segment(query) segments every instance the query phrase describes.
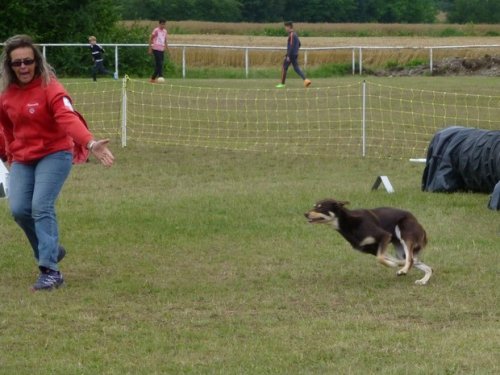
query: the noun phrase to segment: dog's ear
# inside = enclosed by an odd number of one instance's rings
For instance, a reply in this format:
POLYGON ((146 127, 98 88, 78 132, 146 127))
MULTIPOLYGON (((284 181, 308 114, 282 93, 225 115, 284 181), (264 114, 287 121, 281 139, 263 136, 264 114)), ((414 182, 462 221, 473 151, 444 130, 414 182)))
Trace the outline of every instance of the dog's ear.
POLYGON ((334 203, 336 205, 342 207, 349 204, 351 203, 348 201, 340 201, 333 199, 329 200, 334 203))

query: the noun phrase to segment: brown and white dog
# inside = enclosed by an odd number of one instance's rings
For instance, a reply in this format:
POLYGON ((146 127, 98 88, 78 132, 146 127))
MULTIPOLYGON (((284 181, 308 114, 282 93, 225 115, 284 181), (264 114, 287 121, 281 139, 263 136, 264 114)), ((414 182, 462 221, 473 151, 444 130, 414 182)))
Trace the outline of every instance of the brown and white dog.
POLYGON ((353 248, 365 253, 375 255, 380 263, 390 267, 402 267, 396 275, 406 275, 410 269, 412 265, 425 273, 424 277, 414 282, 419 285, 425 285, 432 275, 432 269, 417 258, 427 243, 426 232, 411 212, 388 207, 369 209, 350 210, 345 207, 349 202, 339 201, 332 199, 318 201, 313 208, 304 214, 310 223, 317 223, 330 224, 350 243, 353 248), (386 253, 389 243, 393 244, 396 250, 396 258, 386 253))

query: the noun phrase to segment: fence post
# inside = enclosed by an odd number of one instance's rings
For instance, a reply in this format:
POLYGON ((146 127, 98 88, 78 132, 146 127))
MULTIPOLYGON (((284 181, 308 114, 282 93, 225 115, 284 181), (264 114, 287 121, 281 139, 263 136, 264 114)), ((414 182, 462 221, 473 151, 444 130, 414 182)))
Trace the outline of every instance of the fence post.
POLYGON ((119 45, 115 45, 115 63, 114 78, 117 79, 118 79, 119 75, 119 71, 118 69, 119 63, 118 46, 119 45))
POLYGON ((366 80, 363 80, 362 87, 362 156, 365 157, 366 155, 366 80))
POLYGON ((355 67, 356 63, 355 58, 355 48, 353 48, 352 51, 352 75, 355 75, 355 67))
POLYGON ((362 53, 362 47, 359 47, 359 75, 362 75, 363 66, 362 65, 363 58, 362 53))
POLYGON ((182 77, 183 79, 186 78, 186 47, 184 46, 182 50, 182 77))
POLYGON ((308 56, 308 52, 309 51, 305 50, 304 57, 304 70, 307 70, 308 56))
POLYGON ((127 143, 127 89, 127 83, 128 77, 129 76, 125 75, 122 81, 122 95, 121 118, 121 143, 122 147, 126 147, 127 143))
POLYGON ((43 45, 42 50, 43 57, 46 59, 46 47, 47 46, 43 45))
POLYGON ((431 46, 430 51, 430 58, 429 56, 430 61, 429 65, 430 67, 430 72, 432 75, 433 69, 433 49, 431 46))
POLYGON ((247 79, 249 75, 249 49, 247 48, 245 48, 245 75, 247 79))

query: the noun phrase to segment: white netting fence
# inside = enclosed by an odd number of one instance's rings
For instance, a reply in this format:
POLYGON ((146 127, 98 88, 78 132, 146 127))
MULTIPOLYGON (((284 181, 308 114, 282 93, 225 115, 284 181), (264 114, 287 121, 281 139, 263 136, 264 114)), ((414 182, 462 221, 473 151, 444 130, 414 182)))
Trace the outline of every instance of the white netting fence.
POLYGON ((121 136, 121 121, 123 97, 122 88, 122 82, 109 80, 99 80, 97 84, 89 80, 73 81, 64 82, 64 85, 70 94, 74 102, 74 106, 85 118, 92 131, 97 135, 104 138, 113 138, 121 136))
POLYGON ((130 81, 127 90, 127 131, 130 139, 146 142, 252 151, 271 151, 287 153, 309 153, 339 152, 341 147, 359 151, 360 134, 360 86, 356 85, 307 90, 301 89, 282 90, 272 89, 246 89, 176 86, 155 86, 146 90, 142 81, 130 81))
POLYGON ((367 110, 366 129, 367 155, 374 157, 380 156, 405 157, 426 156, 427 147, 435 132, 443 128, 454 125, 487 129, 491 130, 500 129, 500 96, 496 96, 454 93, 396 87, 371 82, 367 84, 367 110))
POLYGON ((425 156, 428 144, 435 132, 447 126, 456 125, 494 130, 500 128, 500 96, 453 93, 389 86, 373 82, 358 82, 339 86, 302 89, 259 89, 206 86, 202 87, 174 84, 151 84, 143 80, 127 79, 122 87, 119 82, 97 83, 75 83, 66 85, 73 95, 77 108, 84 114, 95 133, 105 137, 123 136, 123 143, 132 142, 249 151, 341 156, 358 156, 404 158, 425 156))

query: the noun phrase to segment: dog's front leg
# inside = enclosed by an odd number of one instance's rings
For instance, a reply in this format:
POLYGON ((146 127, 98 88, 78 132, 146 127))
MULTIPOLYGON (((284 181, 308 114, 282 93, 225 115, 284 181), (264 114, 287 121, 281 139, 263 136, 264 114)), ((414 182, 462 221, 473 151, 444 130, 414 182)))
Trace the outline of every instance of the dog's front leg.
POLYGON ((424 272, 425 274, 423 278, 416 281, 415 280, 415 284, 420 285, 426 285, 429 280, 433 273, 433 272, 432 268, 421 262, 417 259, 415 258, 414 266, 424 272))

